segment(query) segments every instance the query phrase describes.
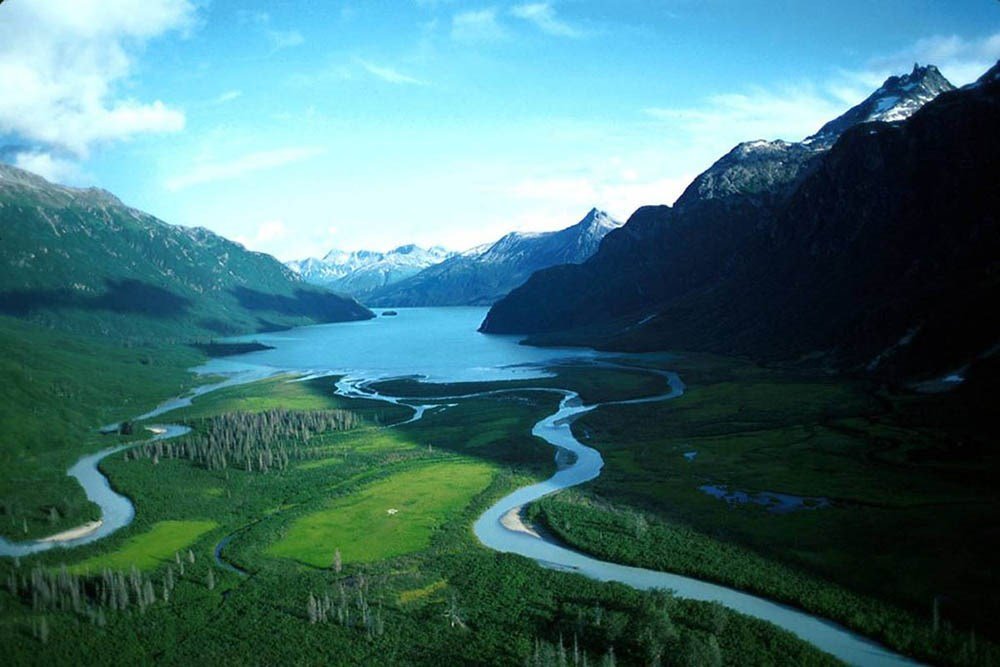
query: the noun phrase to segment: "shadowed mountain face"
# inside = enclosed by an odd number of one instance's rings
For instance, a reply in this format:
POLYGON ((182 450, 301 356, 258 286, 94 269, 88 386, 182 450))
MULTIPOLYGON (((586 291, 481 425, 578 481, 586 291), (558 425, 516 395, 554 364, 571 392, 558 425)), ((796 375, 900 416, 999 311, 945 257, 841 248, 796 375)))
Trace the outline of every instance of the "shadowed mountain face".
POLYGON ((550 266, 582 262, 595 253, 605 235, 622 225, 602 211, 593 208, 579 223, 561 231, 540 233, 510 233, 494 243, 478 247, 434 265, 407 279, 374 291, 366 299, 366 303, 377 306, 431 306, 490 305, 522 283, 535 271, 550 266))
POLYGON ((33 174, 7 165, 0 165, 0 314, 25 318, 60 328, 83 332, 112 332, 124 336, 155 336, 188 337, 204 334, 233 333, 316 322, 366 318, 372 314, 352 300, 307 285, 271 256, 252 252, 206 230, 175 227, 125 205, 109 193, 96 189, 75 189, 52 184, 33 174), (248 300, 241 289, 261 296, 248 300))
MULTIPOLYGON (((487 332, 544 334, 536 342, 596 344, 617 349, 694 349, 786 359, 813 358, 841 368, 858 368, 900 377, 928 376, 962 367, 994 347, 1000 333, 992 304, 997 302, 999 194, 995 184, 1000 148, 1000 83, 991 72, 973 86, 952 92, 934 68, 919 68, 907 77, 892 77, 875 95, 906 107, 901 111, 872 98, 861 104, 906 121, 830 125, 802 144, 753 143, 741 145, 698 178, 673 207, 649 207, 638 210, 624 227, 608 236, 597 255, 579 267, 557 267, 538 273, 492 309, 482 328, 487 332), (832 130, 840 133, 832 148, 815 148, 832 130), (915 98, 927 103, 913 114, 915 98), (945 91, 928 103, 929 91, 945 91), (913 99, 895 94, 904 87, 913 99)), ((853 110, 841 119, 868 117, 853 110)))

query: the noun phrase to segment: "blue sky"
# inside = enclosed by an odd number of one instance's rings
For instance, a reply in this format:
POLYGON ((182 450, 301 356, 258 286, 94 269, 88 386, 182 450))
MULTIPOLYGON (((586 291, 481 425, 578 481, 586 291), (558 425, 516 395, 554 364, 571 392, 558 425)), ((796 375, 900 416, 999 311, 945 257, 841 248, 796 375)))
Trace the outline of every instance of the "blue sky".
POLYGON ((0 14, 0 158, 69 184, 100 186, 169 222, 208 228, 284 259, 322 254, 332 247, 385 249, 408 242, 461 249, 495 239, 508 231, 565 228, 596 205, 623 219, 641 204, 672 203, 691 179, 739 141, 761 138, 800 139, 872 92, 889 74, 909 71, 915 61, 936 63, 955 84, 968 83, 1000 57, 1000 4, 994 0, 767 1, 763 0, 549 1, 384 0, 380 1, 6 0, 0 14))

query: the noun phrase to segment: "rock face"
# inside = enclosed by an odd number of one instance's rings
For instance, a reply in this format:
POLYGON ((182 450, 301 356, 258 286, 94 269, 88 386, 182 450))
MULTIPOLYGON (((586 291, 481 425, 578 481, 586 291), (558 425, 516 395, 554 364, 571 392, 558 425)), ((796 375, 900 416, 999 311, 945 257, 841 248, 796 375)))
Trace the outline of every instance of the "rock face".
POLYGON ((321 259, 311 258, 286 262, 287 266, 297 273, 307 282, 363 299, 374 291, 413 276, 428 267, 439 263, 456 254, 438 246, 426 249, 410 244, 401 246, 387 252, 363 250, 351 252, 332 250, 321 259))
POLYGON ((956 91, 930 66, 890 79, 874 95, 800 144, 758 141, 740 145, 696 179, 674 206, 638 209, 625 226, 609 235, 598 253, 585 264, 543 270, 492 308, 482 328, 486 332, 536 333, 535 342, 588 344, 629 350, 692 349, 784 359, 810 358, 832 366, 907 377, 928 376, 969 364, 996 346, 999 332, 995 310, 1000 243, 996 212, 1000 207, 995 181, 1000 153, 1000 82, 990 72, 972 86, 956 91))
POLYGON ((494 243, 477 247, 426 269, 412 277, 371 293, 364 302, 376 306, 429 306, 490 305, 526 280, 534 271, 554 265, 580 263, 594 254, 606 234, 622 225, 603 212, 593 208, 579 223, 561 231, 540 233, 510 233, 494 243))
POLYGON ((105 190, 62 187, 18 168, 0 164, 0 315, 22 317, 56 327, 88 333, 105 333, 125 337, 166 336, 176 338, 236 333, 322 322, 370 318, 372 313, 355 301, 307 285, 270 255, 252 252, 205 229, 176 227, 126 205, 105 190))

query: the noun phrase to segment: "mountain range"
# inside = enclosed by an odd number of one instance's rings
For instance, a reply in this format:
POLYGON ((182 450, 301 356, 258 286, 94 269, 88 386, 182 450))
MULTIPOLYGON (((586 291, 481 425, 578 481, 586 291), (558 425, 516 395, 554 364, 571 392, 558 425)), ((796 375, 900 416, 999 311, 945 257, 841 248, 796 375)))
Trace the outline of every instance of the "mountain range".
POLYGON ((866 100, 800 143, 757 141, 740 144, 693 181, 674 205, 639 208, 622 228, 608 235, 597 254, 579 266, 558 266, 537 273, 492 308, 482 326, 485 332, 534 334, 529 343, 582 344, 622 350, 684 349, 800 361, 897 377, 925 378, 962 369, 992 352, 997 342, 998 232, 996 213, 1000 208, 996 178, 1000 148, 1000 86, 996 66, 976 83, 956 91, 933 66, 916 67, 907 76, 891 77, 866 100))
POLYGON ((364 250, 349 252, 333 249, 321 259, 312 258, 287 262, 286 265, 308 282, 363 299, 372 292, 410 277, 428 267, 439 263, 456 254, 439 246, 426 249, 411 244, 400 246, 387 252, 364 250))
POLYGON ((604 237, 622 224, 602 211, 593 208, 577 224, 559 231, 535 233, 512 232, 493 243, 479 246, 429 267, 411 277, 371 292, 364 302, 374 306, 433 306, 490 305, 526 280, 534 271, 551 266, 583 262, 596 251, 604 237))
POLYGON ((174 226, 126 205, 106 191, 94 188, 80 189, 53 184, 32 173, 0 163, 0 315, 15 316, 63 330, 129 337, 186 339, 282 328, 311 323, 370 318, 372 313, 352 299, 310 286, 271 256, 250 251, 205 229, 174 226))

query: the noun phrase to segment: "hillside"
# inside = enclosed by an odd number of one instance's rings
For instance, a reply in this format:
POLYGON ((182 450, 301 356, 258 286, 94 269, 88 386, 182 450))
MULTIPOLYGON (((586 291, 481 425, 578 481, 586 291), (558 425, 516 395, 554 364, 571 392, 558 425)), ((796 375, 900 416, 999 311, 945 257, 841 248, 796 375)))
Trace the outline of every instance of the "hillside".
POLYGON ((106 334, 121 338, 140 337, 190 338, 279 328, 311 323, 368 318, 372 314, 353 300, 307 285, 272 256, 252 252, 205 229, 174 226, 127 206, 105 190, 66 188, 8 164, 0 168, 0 313, 73 332, 106 334))

